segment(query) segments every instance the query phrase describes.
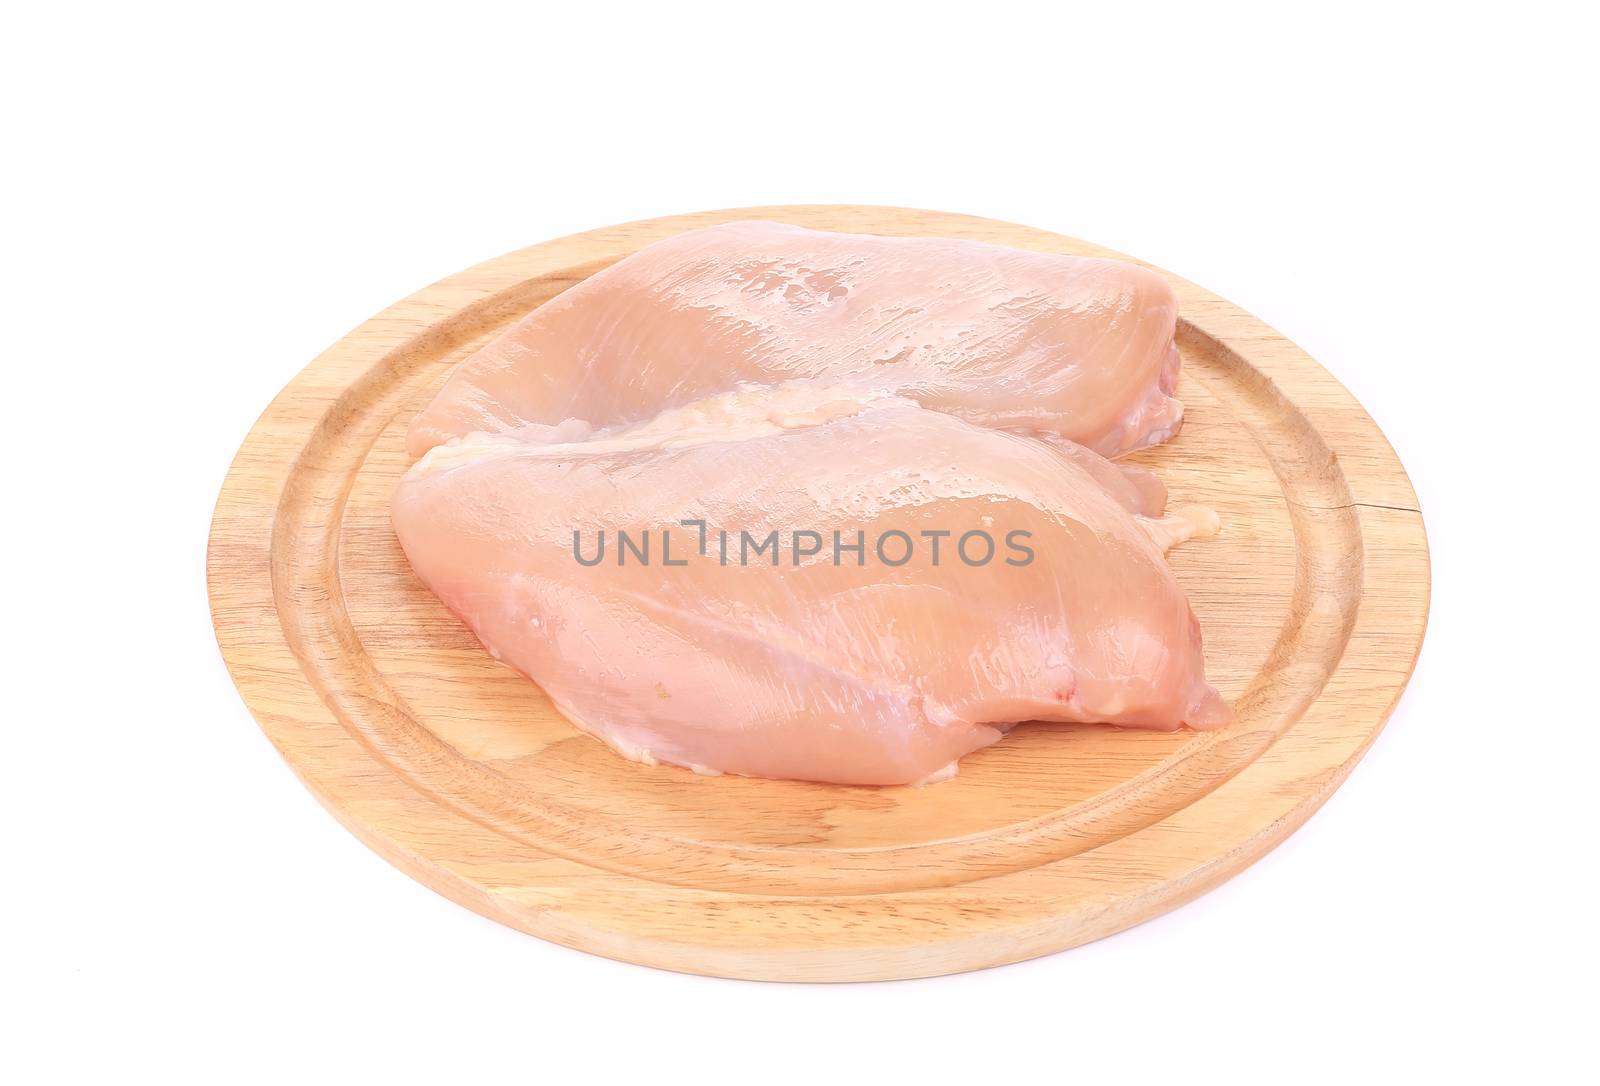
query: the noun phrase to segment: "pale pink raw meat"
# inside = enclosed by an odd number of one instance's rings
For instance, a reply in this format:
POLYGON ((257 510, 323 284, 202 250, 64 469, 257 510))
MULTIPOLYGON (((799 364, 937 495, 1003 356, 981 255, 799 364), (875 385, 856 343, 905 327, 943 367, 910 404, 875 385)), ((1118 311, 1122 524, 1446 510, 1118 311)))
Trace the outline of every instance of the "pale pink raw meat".
POLYGON ((571 720, 629 757, 714 772, 870 785, 915 783, 951 774, 958 759, 1027 720, 1097 722, 1152 729, 1219 725, 1229 711, 1204 677, 1199 625, 1161 553, 1166 545, 1215 527, 1215 517, 1191 511, 1155 520, 1162 498, 1145 474, 1124 475, 1094 454, 1067 444, 979 426, 899 397, 801 381, 778 388, 733 391, 647 421, 556 444, 485 433, 431 451, 402 480, 392 505, 395 530, 417 574, 496 656, 533 678, 571 720), (777 562, 736 563, 744 531, 758 544, 778 532, 777 562), (960 552, 957 541, 971 531, 994 540, 994 556, 980 565, 981 539, 960 552), (875 542, 886 538, 890 560, 903 550, 897 530, 914 545, 904 565, 881 560, 875 542), (847 549, 835 566, 835 531, 843 543, 865 542, 864 565, 847 549), (722 565, 719 530, 732 532, 736 561, 722 565), (579 563, 594 556, 602 529, 611 545, 598 565, 579 563), (635 544, 618 565, 617 531, 635 544), (651 562, 638 560, 647 532, 651 562))
POLYGON ((740 221, 689 232, 652 244, 563 292, 468 358, 411 426, 407 446, 413 456, 469 432, 518 430, 543 441, 636 422, 747 383, 770 385, 794 379, 820 379, 899 394, 982 426, 1053 433, 1111 457, 1167 439, 1181 425, 1182 405, 1172 397, 1180 363, 1174 344, 1176 302, 1170 286, 1158 274, 1126 262, 1031 252, 962 240, 882 237, 822 232, 777 223, 740 221))

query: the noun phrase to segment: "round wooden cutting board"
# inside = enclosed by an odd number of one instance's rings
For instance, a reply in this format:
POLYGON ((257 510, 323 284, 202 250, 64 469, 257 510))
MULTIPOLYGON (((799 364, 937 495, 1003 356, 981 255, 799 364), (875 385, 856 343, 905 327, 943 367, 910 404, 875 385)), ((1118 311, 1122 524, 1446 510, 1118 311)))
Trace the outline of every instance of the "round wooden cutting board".
POLYGON ((1407 681, 1423 637, 1429 596, 1429 554, 1416 498, 1396 455, 1357 401, 1302 351, 1235 306, 1177 278, 1186 426, 1176 440, 1132 458, 1160 472, 1177 503, 1203 502, 1221 513, 1222 534, 1175 549, 1170 559, 1203 625, 1208 676, 1237 709, 1237 722, 1217 732, 1150 733, 1097 726, 1029 725, 962 761, 955 780, 923 788, 866 788, 722 777, 630 763, 564 721, 534 684, 493 660, 412 574, 389 525, 389 495, 405 468, 404 430, 458 361, 540 303, 645 244, 688 229, 745 217, 881 235, 942 235, 1065 254, 1119 255, 1035 229, 953 214, 857 206, 791 206, 709 212, 627 224, 536 245, 449 277, 375 316, 308 366, 267 408, 235 459, 214 513, 208 564, 211 605, 221 650, 247 705, 308 788, 353 832, 402 870, 471 909, 549 940, 610 957, 692 973, 779 980, 884 980, 968 970, 1058 951, 1136 924, 1197 896, 1251 863, 1300 825, 1341 782, 1381 728, 1407 681))

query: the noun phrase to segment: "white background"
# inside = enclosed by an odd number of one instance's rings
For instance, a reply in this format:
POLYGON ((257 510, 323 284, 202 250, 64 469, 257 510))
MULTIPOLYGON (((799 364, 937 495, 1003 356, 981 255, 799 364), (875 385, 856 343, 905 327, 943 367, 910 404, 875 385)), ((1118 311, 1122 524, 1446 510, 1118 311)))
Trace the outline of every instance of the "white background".
POLYGON ((757 1079, 1321 1080, 1406 1072, 1594 1081, 1596 617, 1593 493, 1596 198, 1594 32, 1533 3, 1502 15, 1349 5, 1222 11, 1102 3, 1055 13, 990 1, 954 9, 805 4, 625 9, 338 8, 32 5, 0 27, 5 496, 4 873, 0 875, 0 1077, 8 1081, 161 1081, 571 1079, 581 1074, 757 1079), (593 958, 513 933, 437 897, 368 852, 324 813, 282 765, 237 698, 214 647, 204 594, 203 555, 211 506, 231 456, 260 409, 304 363, 368 315, 431 281, 501 252, 576 230, 677 211, 780 202, 864 202, 968 211, 1079 236, 1143 257, 1233 299, 1298 341, 1352 389, 1391 438, 1421 494, 1435 563, 1431 631, 1410 691, 1365 762, 1303 831, 1222 889, 1156 922, 1053 958, 956 978, 852 987, 762 985, 683 977, 593 958))

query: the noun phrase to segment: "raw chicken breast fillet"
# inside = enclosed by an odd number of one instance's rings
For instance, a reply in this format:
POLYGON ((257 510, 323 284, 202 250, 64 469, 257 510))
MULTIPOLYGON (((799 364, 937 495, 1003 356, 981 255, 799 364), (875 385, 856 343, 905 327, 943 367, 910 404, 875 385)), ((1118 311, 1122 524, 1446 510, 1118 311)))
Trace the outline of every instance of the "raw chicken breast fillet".
POLYGON ((536 444, 511 435, 478 435, 432 450, 402 479, 393 504, 394 527, 416 573, 495 655, 534 679, 573 722, 631 758, 714 772, 868 785, 917 783, 953 773, 958 759, 1027 720, 1097 722, 1157 729, 1221 724, 1229 711, 1204 678, 1199 626, 1162 555, 1165 546, 1216 526, 1205 511, 1159 518, 1165 495, 1149 473, 1126 471, 1079 447, 978 426, 896 396, 803 382, 736 391, 573 442, 536 444))
POLYGON ((565 440, 596 429, 637 422, 743 384, 818 378, 901 395, 979 425, 1054 433, 1111 457, 1164 440, 1179 429, 1183 407, 1173 396, 1180 361, 1173 341, 1177 304, 1167 281, 1149 270, 1120 261, 1073 257, 942 238, 894 238, 822 232, 777 223, 742 221, 691 231, 650 245, 558 295, 466 360, 409 429, 408 448, 413 456, 468 432, 522 430, 531 438, 565 440))

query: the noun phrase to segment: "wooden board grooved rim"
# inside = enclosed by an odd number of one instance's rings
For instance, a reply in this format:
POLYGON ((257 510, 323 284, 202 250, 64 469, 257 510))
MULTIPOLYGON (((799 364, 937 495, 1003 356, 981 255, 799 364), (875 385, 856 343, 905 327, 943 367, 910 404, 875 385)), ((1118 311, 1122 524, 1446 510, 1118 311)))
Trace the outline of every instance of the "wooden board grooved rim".
POLYGON ((1208 668, 1240 716, 1222 732, 1159 734, 1035 724, 963 762, 957 781, 925 789, 868 789, 710 777, 628 764, 563 721, 534 686, 492 661, 411 575, 387 525, 388 492, 405 465, 402 430, 454 364, 507 323, 643 244, 692 227, 749 216, 880 234, 937 234, 1082 255, 1118 255, 1029 228, 950 214, 884 208, 803 206, 703 213, 613 227, 537 245, 447 278, 367 322, 311 364, 274 401, 246 439, 219 497, 207 565, 222 654, 261 725, 318 798, 368 844, 425 883, 494 918, 580 949, 679 970, 775 979, 877 979, 969 969, 1072 946, 1166 910, 1251 862, 1299 824, 1340 781, 1381 727, 1410 673, 1427 619, 1428 549, 1414 494, 1389 445, 1352 397, 1298 349, 1231 304, 1178 279, 1187 427, 1174 442, 1135 457, 1167 478, 1177 500, 1205 500, 1223 512, 1224 536, 1172 554, 1206 632, 1208 668))

